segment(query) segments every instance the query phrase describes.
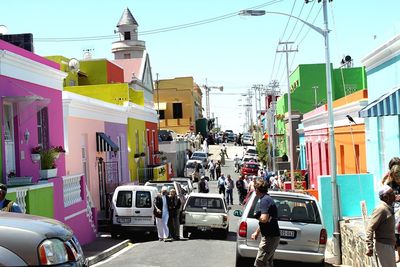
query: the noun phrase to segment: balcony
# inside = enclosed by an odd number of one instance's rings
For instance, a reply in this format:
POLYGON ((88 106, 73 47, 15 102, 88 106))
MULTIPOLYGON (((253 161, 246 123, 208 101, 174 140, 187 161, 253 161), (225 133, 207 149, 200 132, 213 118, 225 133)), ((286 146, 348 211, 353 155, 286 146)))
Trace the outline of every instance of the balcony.
POLYGON ((185 126, 189 127, 190 125, 190 119, 184 118, 180 119, 161 119, 160 122, 160 128, 171 127, 185 127, 185 126))

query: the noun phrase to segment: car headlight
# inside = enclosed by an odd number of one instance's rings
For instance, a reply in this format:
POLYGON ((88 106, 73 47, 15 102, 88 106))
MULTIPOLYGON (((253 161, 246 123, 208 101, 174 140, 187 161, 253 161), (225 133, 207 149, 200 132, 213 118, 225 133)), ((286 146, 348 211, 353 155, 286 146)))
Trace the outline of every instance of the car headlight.
POLYGON ((43 265, 50 265, 59 264, 63 263, 68 262, 68 255, 66 247, 63 241, 62 241, 58 239, 48 239, 41 243, 41 244, 38 249, 39 255, 40 264, 43 265))

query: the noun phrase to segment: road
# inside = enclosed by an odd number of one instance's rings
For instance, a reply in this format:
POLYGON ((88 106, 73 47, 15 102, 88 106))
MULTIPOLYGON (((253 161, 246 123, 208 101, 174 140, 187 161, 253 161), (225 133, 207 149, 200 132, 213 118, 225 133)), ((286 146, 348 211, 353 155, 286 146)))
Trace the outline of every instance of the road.
MULTIPOLYGON (((96 266, 158 266, 162 267, 177 266, 209 266, 230 267, 235 266, 236 248, 236 234, 238 218, 233 215, 233 211, 243 207, 238 205, 238 195, 235 189, 233 199, 235 204, 231 206, 229 221, 230 223, 229 228, 230 232, 226 240, 221 240, 209 234, 191 235, 189 239, 182 239, 178 241, 168 242, 161 242, 157 240, 148 240, 148 238, 132 238, 133 245, 108 259, 95 265, 96 266)), ((227 151, 229 158, 226 162, 226 166, 222 167, 222 171, 225 175, 230 174, 235 182, 239 175, 235 174, 232 160, 235 154, 242 155, 243 148, 228 145, 227 151)), ((311 266, 298 263, 277 262, 274 266, 284 267, 285 266, 311 266)), ((212 154, 211 158, 216 159, 220 148, 219 146, 211 146, 209 152, 212 154)), ((218 192, 216 181, 210 181, 210 192, 218 192)), ((254 260, 250 259, 243 267, 248 266, 253 266, 254 260)))

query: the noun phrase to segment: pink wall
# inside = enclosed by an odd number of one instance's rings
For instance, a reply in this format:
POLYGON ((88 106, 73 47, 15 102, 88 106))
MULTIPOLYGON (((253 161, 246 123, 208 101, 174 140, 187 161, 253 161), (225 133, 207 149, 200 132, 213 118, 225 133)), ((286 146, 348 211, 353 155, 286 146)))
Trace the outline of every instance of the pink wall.
POLYGON ((306 141, 306 146, 307 164, 309 172, 309 176, 310 182, 309 181, 310 188, 313 184, 315 189, 318 188, 318 184, 317 177, 320 175, 325 175, 329 174, 329 146, 327 146, 328 134, 327 129, 319 129, 321 130, 305 131, 304 133, 306 141))
POLYGON ((104 132, 104 122, 102 121, 85 119, 73 117, 68 118, 68 141, 69 150, 66 154, 66 171, 67 175, 83 173, 82 154, 82 144, 85 139, 87 146, 87 154, 88 164, 87 162, 89 176, 87 180, 89 189, 96 208, 100 211, 99 192, 99 181, 98 174, 96 157, 101 156, 96 151, 96 132, 104 132))

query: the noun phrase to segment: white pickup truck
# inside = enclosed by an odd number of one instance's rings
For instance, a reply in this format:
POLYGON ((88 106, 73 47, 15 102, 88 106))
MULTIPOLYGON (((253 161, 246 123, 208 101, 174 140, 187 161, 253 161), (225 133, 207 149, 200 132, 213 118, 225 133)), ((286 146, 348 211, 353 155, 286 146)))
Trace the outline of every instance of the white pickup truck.
POLYGON ((198 193, 191 193, 187 200, 182 213, 183 235, 184 238, 189 238, 189 233, 198 232, 203 232, 210 231, 219 233, 225 240, 228 234, 229 230, 228 212, 230 208, 227 207, 224 197, 220 194, 198 193))

